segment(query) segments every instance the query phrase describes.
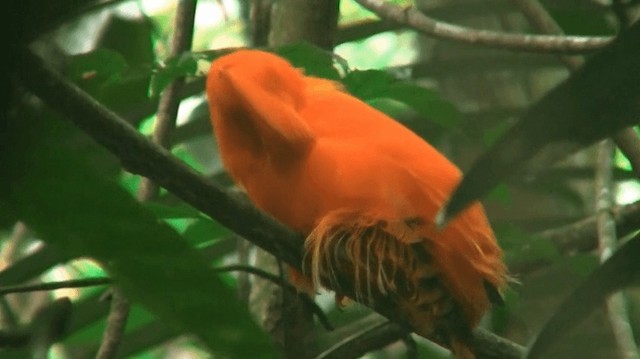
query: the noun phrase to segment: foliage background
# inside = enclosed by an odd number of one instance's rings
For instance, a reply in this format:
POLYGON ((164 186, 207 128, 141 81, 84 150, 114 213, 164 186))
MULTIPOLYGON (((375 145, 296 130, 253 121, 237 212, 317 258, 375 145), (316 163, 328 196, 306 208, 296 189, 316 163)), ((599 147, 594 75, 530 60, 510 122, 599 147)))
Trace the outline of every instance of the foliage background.
MULTIPOLYGON (((109 276, 132 297, 132 307, 118 354, 122 357, 210 357, 210 350, 228 357, 251 357, 259 350, 264 357, 275 351, 256 321, 278 340, 278 326, 263 320, 285 308, 283 304, 267 305, 273 298, 256 298, 257 280, 240 272, 217 274, 211 268, 234 264, 253 265, 262 255, 228 229, 163 190, 152 200, 139 205, 132 200, 140 191, 141 178, 75 128, 62 124, 61 116, 19 90, 13 109, 27 125, 10 129, 25 136, 4 143, 4 168, 24 168, 8 176, 0 213, 0 288, 36 283, 109 276)), ((520 53, 434 40, 397 25, 376 21, 377 17, 350 0, 342 0, 334 56, 308 44, 279 45, 277 51, 310 74, 341 80, 351 93, 399 120, 433 144, 464 169, 511 127, 522 112, 570 74, 555 54, 520 53)), ((178 56, 170 56, 177 1, 148 0, 89 2, 69 13, 65 21, 39 37, 31 46, 46 63, 150 138, 154 130, 160 95, 175 78, 186 77, 170 152, 208 178, 227 187, 232 185, 223 170, 210 131, 203 93, 203 77, 209 61, 220 54, 213 49, 268 45, 251 20, 251 6, 270 1, 200 0, 197 4, 192 50, 178 56)), ((594 217, 598 192, 594 180, 596 149, 590 147, 530 177, 512 176, 485 199, 485 205, 514 277, 519 280, 505 293, 506 304, 490 312, 482 326, 521 345, 528 344, 554 311, 560 301, 600 264, 596 240, 564 245, 568 226, 580 234, 579 221, 594 217)), ((110 302, 104 299, 105 285, 3 295, 0 299, 0 329, 12 339, 24 332, 37 339, 38 313, 56 299, 69 298, 71 306, 63 311, 66 325, 54 326, 56 333, 47 337, 50 358, 93 358, 103 339, 110 302)), ((542 2, 567 35, 612 36, 621 26, 620 6, 630 22, 638 13, 638 1, 607 3, 584 0, 542 2)), ((418 8, 440 19, 476 28, 525 33, 534 31, 516 7, 504 1, 417 1, 418 8)), ((552 349, 552 357, 611 358, 620 354, 611 324, 612 314, 603 307, 593 312, 552 349)), ((329 333, 316 323, 300 332, 307 356, 319 354, 341 339, 367 330, 369 310, 356 304, 344 312, 336 309, 329 294, 316 299, 337 330, 329 333)), ((627 223, 638 223, 637 201, 640 191, 631 164, 623 153, 615 150, 613 163, 604 168, 613 175, 616 213, 625 213, 627 223)), ((424 355, 447 357, 447 352, 416 336, 370 346, 369 358, 424 355)), ((623 291, 624 318, 638 334, 640 292, 634 286, 623 291)), ((41 345, 33 340, 1 353, 20 357, 41 345)), ((618 235, 621 241, 640 227, 629 224, 618 235)))

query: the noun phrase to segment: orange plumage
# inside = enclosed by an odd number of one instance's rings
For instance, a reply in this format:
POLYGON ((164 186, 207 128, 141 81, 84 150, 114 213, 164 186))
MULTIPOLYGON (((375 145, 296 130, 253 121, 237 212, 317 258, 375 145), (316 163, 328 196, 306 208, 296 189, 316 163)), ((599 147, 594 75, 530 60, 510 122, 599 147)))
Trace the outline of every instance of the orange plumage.
POLYGON ((504 288, 506 276, 502 255, 480 204, 476 203, 456 218, 442 231, 434 227, 434 217, 461 178, 460 171, 428 143, 397 122, 343 91, 339 83, 307 76, 283 59, 269 53, 255 50, 241 50, 214 60, 208 73, 207 88, 212 121, 223 161, 229 173, 258 207, 307 237, 303 276, 294 272, 294 280, 300 286, 329 287, 338 293, 355 293, 356 300, 375 306, 385 305, 419 334, 439 341, 451 347, 459 357, 474 357, 467 344, 469 334, 490 306, 489 291, 504 288))

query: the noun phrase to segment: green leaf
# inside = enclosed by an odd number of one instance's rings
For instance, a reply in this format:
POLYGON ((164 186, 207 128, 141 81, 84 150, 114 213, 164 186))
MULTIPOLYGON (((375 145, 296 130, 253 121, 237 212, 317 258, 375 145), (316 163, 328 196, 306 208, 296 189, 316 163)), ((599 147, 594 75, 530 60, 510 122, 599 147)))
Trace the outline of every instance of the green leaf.
POLYGON ((398 120, 402 118, 403 114, 404 116, 408 110, 406 105, 398 102, 398 101, 387 98, 374 98, 365 101, 367 104, 384 113, 388 116, 394 118, 398 120))
POLYGON ((338 72, 334 66, 334 58, 333 53, 307 43, 300 43, 276 48, 275 53, 285 58, 295 67, 304 68, 306 75, 336 80, 341 80, 338 72))
POLYGON ((71 151, 66 142, 71 130, 66 123, 35 118, 31 119, 10 119, 7 124, 8 130, 0 139, 0 167, 7 170, 0 179, 0 199, 46 241, 63 248, 75 257, 87 256, 99 261, 131 299, 141 304, 173 328, 195 334, 212 352, 229 357, 277 357, 276 353, 265 333, 255 324, 244 306, 238 302, 234 293, 214 272, 202 256, 167 225, 161 222, 114 182, 96 175, 82 157, 83 153, 71 151))
POLYGON ((195 75, 198 69, 198 61, 206 58, 202 55, 188 52, 178 56, 167 59, 163 65, 157 69, 151 78, 151 81, 149 89, 149 97, 156 97, 172 82, 176 79, 182 77, 195 75))
POLYGON ((441 98, 437 92, 417 85, 406 82, 397 82, 391 86, 389 97, 406 104, 411 107, 417 112, 427 119, 445 128, 451 128, 458 124, 460 119, 460 115, 456 108, 449 102, 441 98))
POLYGON ((385 98, 391 99, 405 104, 410 107, 423 117, 436 124, 446 128, 450 128, 454 126, 459 122, 460 114, 451 103, 442 99, 437 92, 408 82, 399 81, 389 74, 383 71, 377 70, 368 70, 366 71, 353 71, 346 75, 343 81, 349 92, 359 98, 366 101, 374 99, 385 98))

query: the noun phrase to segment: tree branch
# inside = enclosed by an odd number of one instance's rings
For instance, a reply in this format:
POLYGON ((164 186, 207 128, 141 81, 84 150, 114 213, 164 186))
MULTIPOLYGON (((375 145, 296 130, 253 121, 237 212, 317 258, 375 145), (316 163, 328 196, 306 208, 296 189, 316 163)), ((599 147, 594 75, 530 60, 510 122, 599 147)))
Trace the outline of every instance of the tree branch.
MULTIPOLYGON (((564 33, 562 29, 549 14, 538 0, 510 0, 523 14, 536 30, 542 34, 564 36, 564 33)), ((583 57, 570 56, 559 54, 558 57, 570 71, 575 71, 583 65, 584 61, 583 57)))
MULTIPOLYGON (((184 77, 179 77, 170 83, 164 90, 161 95, 152 137, 153 142, 165 148, 170 148, 172 143, 171 139, 176 125, 176 120, 181 99, 180 94, 184 86, 184 77)), ((193 37, 196 7, 197 0, 180 0, 178 4, 173 28, 175 29, 172 38, 169 57, 176 57, 191 49, 193 37)), ((158 191, 158 186, 152 181, 145 178, 142 182, 139 194, 139 198, 144 201, 156 196, 158 191)))
MULTIPOLYGON (((390 322, 376 314, 370 314, 348 325, 333 332, 325 334, 325 337, 318 340, 327 343, 337 343, 319 354, 315 359, 342 358, 357 358, 374 348, 381 348, 403 338, 407 333, 407 329, 398 324, 390 322)), ((473 345, 478 359, 519 359, 523 356, 525 348, 521 346, 482 329, 476 329, 473 333, 473 345)))
POLYGON ((124 334, 124 332, 130 310, 130 304, 128 300, 120 289, 117 288, 112 291, 110 311, 107 318, 107 323, 100 346, 96 355, 96 359, 108 359, 115 358, 124 334))
MULTIPOLYGON (((555 247, 560 253, 565 254, 577 252, 587 252, 596 249, 598 244, 597 217, 594 215, 571 224, 543 231, 534 235, 538 240, 547 241, 555 247)), ((616 230, 619 236, 624 236, 640 228, 640 201, 634 203, 622 206, 613 210, 613 217, 615 222, 616 230)), ((513 273, 522 273, 527 272, 544 264, 545 262, 536 259, 524 262, 510 263, 510 268, 513 273)))
MULTIPOLYGON (((578 251, 589 251, 597 248, 597 220, 595 215, 565 226, 544 231, 537 234, 537 237, 553 242, 562 253, 566 253, 578 251)), ((613 213, 616 226, 616 230, 619 236, 624 236, 640 228, 640 201, 634 203, 622 206, 613 210, 613 213)))
POLYGON ((557 53, 572 54, 592 52, 602 48, 613 40, 608 37, 555 36, 513 34, 484 30, 476 30, 439 21, 427 16, 414 7, 402 7, 383 0, 354 0, 359 4, 386 20, 395 22, 412 28, 429 36, 445 40, 455 41, 469 44, 486 46, 508 50, 526 51, 540 53, 557 53))
POLYGON ((395 22, 380 20, 362 20, 351 23, 339 28, 336 34, 336 45, 348 42, 362 40, 368 37, 381 33, 389 31, 399 30, 405 27, 395 22))

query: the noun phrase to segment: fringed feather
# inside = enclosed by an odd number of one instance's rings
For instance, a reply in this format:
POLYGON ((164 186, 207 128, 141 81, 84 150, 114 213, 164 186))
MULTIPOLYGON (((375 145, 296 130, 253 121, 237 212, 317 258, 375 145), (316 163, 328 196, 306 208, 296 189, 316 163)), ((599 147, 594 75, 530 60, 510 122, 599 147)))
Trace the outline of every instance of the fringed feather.
POLYGON ((303 269, 305 275, 311 278, 315 287, 326 287, 335 290, 337 299, 349 295, 357 301, 375 308, 386 307, 420 334, 430 337, 448 347, 455 343, 460 347, 468 335, 470 326, 461 307, 453 298, 443 283, 440 271, 429 251, 429 239, 410 236, 417 233, 410 220, 396 223, 344 211, 335 211, 324 217, 307 238, 303 269))

